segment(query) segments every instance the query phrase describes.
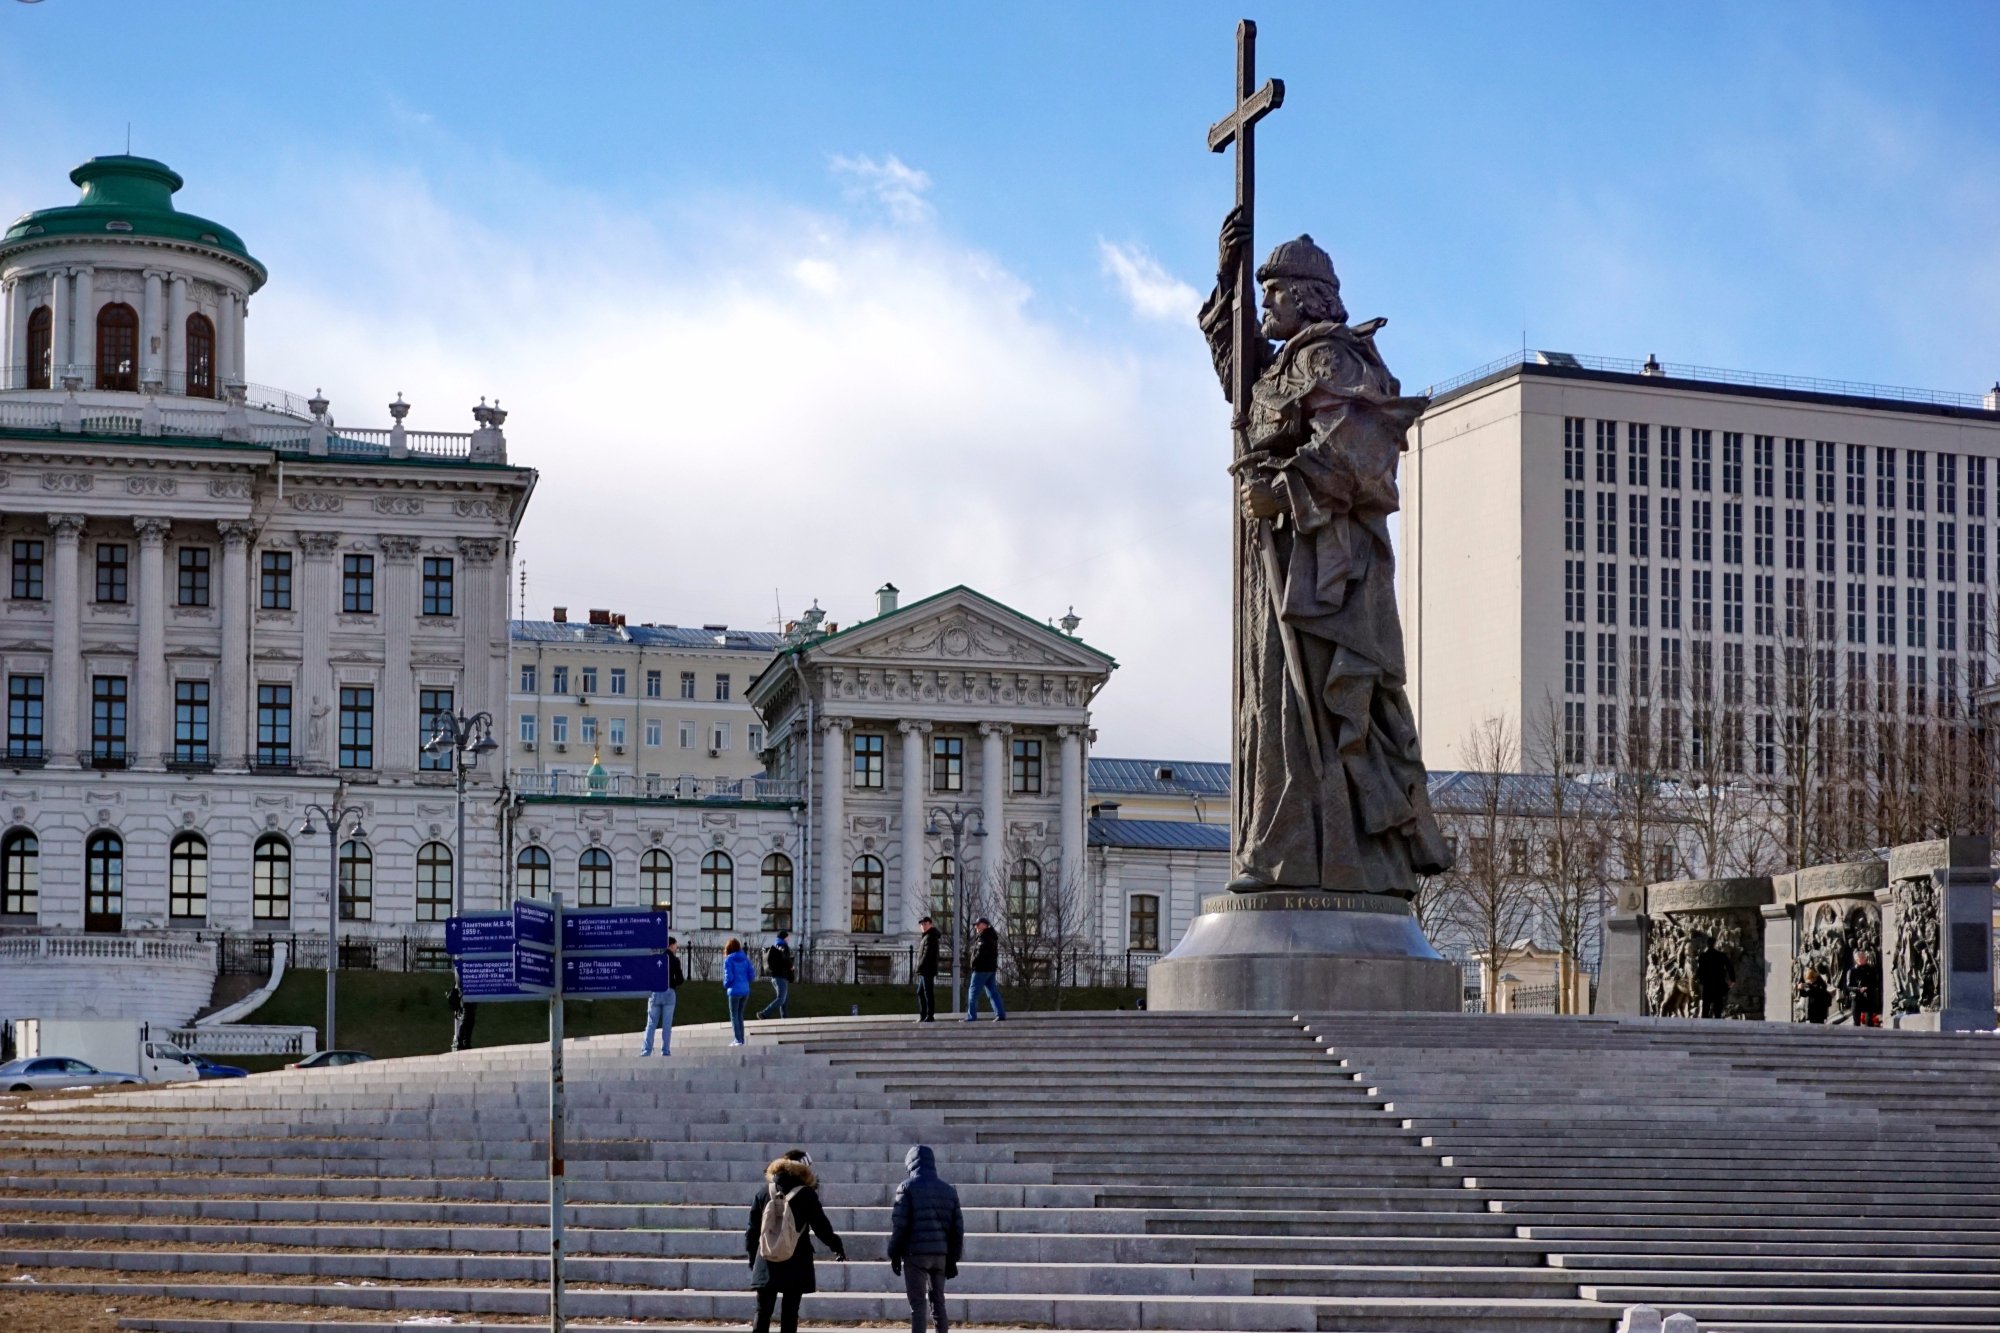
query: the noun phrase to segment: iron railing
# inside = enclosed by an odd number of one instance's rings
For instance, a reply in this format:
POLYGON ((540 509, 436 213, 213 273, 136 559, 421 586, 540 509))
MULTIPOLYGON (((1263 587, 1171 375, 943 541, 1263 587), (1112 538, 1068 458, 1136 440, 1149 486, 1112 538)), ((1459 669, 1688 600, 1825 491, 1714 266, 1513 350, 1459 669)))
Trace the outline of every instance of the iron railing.
POLYGON ((1708 383, 1772 388, 1802 392, 1991 411, 2000 406, 1995 395, 1925 389, 1764 372, 1740 371, 1699 365, 1531 350, 1517 351, 1456 376, 1430 385, 1425 391, 1434 398, 1521 365, 1551 366, 1708 383))

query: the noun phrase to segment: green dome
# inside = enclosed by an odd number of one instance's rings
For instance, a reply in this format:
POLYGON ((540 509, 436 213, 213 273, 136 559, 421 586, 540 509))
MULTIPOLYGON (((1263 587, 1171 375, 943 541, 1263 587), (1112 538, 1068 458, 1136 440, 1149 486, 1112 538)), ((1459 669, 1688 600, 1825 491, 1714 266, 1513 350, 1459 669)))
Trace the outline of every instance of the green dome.
POLYGON ((129 155, 94 157, 70 172, 70 179, 83 189, 77 204, 33 211, 16 220, 0 239, 0 259, 24 247, 58 237, 143 237, 187 243, 225 253, 241 261, 252 272, 252 292, 262 286, 268 275, 263 265, 250 256, 240 237, 229 229, 207 219, 175 210, 171 196, 183 186, 183 178, 161 161, 129 155))

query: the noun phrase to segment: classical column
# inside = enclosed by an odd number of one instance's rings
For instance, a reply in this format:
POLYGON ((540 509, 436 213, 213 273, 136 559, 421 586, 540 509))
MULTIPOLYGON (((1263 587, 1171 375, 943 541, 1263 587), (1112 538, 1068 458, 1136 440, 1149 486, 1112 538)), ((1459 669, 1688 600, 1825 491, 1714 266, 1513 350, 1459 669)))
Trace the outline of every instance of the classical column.
POLYGON ((162 283, 165 275, 161 269, 146 269, 144 273, 144 286, 139 343, 139 382, 142 387, 160 381, 164 341, 162 337, 162 283))
POLYGON ((240 382, 245 380, 244 332, 245 300, 241 294, 232 291, 228 294, 224 320, 227 330, 227 348, 218 354, 218 362, 228 367, 228 378, 240 382))
POLYGON ((380 539, 382 562, 379 580, 383 641, 383 674, 376 707, 382 742, 377 758, 378 769, 388 776, 407 779, 417 767, 418 747, 424 738, 419 735, 418 702, 411 666, 411 644, 417 607, 415 560, 422 544, 417 537, 387 536, 380 539))
POLYGON ((223 543, 221 597, 222 638, 216 732, 212 733, 211 753, 221 767, 230 770, 245 769, 249 752, 248 719, 250 715, 249 682, 249 626, 252 612, 247 560, 253 531, 249 522, 233 520, 218 523, 223 543))
POLYGON ((925 834, 926 810, 925 736, 931 731, 931 723, 905 720, 897 724, 902 735, 901 840, 901 884, 902 920, 899 928, 906 932, 915 931, 917 920, 923 915, 927 898, 928 860, 925 834))
POLYGON ((80 649, 79 543, 85 520, 83 515, 51 514, 47 519, 54 539, 50 584, 53 637, 47 692, 49 710, 46 749, 49 767, 72 768, 78 767, 80 703, 89 687, 80 649))
POLYGON ((337 721, 331 654, 331 630, 340 607, 340 567, 337 557, 340 535, 334 532, 301 532, 298 539, 303 565, 298 622, 304 632, 299 687, 294 696, 294 737, 304 739, 295 749, 304 765, 326 772, 334 769, 334 731, 337 721))
POLYGON ((135 596, 138 613, 138 652, 129 713, 137 719, 134 766, 155 771, 163 767, 168 747, 168 720, 172 713, 171 686, 167 680, 165 650, 165 621, 168 614, 164 566, 164 544, 171 527, 166 519, 150 517, 135 520, 134 525, 139 541, 138 575, 135 596))
POLYGON ((183 395, 187 394, 185 337, 186 333, 188 279, 183 275, 171 275, 167 293, 165 376, 170 389, 183 395))
POLYGON ((981 739, 981 785, 983 818, 986 835, 983 844, 984 857, 982 884, 990 909, 1003 901, 1006 882, 1006 846, 1005 795, 1009 784, 1011 769, 1007 753, 1007 742, 1012 726, 999 723, 981 723, 978 728, 981 739))
MULTIPOLYGON (((457 543, 455 606, 455 627, 461 635, 464 701, 460 709, 468 715, 484 710, 493 713, 496 739, 505 740, 507 733, 507 666, 508 638, 506 577, 497 562, 504 545, 498 538, 460 538, 457 543)), ((474 781, 498 784, 505 762, 491 761, 471 776, 474 781)), ((637 736, 629 738, 633 753, 637 754, 637 736)))
POLYGON ((845 935, 851 928, 848 868, 844 848, 844 799, 848 733, 852 719, 822 717, 819 722, 821 733, 821 762, 819 807, 821 818, 819 857, 820 887, 818 910, 821 929, 845 935))
POLYGON ((1079 725, 1068 725, 1057 728, 1060 744, 1060 773, 1059 780, 1061 865, 1057 882, 1065 887, 1082 884, 1086 853, 1085 824, 1085 789, 1083 755, 1084 728, 1079 725))
POLYGON ((70 363, 82 377, 84 389, 96 387, 96 304, 94 296, 94 269, 88 266, 76 268, 74 277, 73 342, 70 363))
POLYGON ((72 321, 74 306, 71 272, 68 268, 57 268, 50 271, 50 290, 52 353, 50 388, 60 388, 62 378, 70 372, 69 368, 73 360, 72 321))
POLYGON ((20 284, 18 279, 11 279, 0 285, 0 305, 4 305, 4 322, 0 322, 0 390, 15 387, 17 381, 26 382, 14 367, 25 359, 25 349, 19 345, 16 327, 17 290, 20 284))

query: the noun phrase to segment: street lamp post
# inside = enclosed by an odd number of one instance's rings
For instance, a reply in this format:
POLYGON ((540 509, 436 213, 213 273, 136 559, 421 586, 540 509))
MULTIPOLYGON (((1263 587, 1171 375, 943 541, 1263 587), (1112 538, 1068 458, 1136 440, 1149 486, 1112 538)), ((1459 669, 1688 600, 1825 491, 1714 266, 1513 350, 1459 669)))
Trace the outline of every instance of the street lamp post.
POLYGON ((970 823, 970 838, 983 839, 987 836, 982 808, 968 809, 954 803, 950 808, 934 807, 929 814, 926 834, 935 837, 949 836, 946 845, 954 864, 954 899, 951 912, 951 960, 953 1005, 962 1004, 961 939, 963 934, 965 905, 964 878, 965 861, 963 850, 970 823))
POLYGON ((456 839, 454 846, 453 915, 461 915, 465 910, 463 887, 465 870, 465 802, 468 770, 475 766, 480 757, 497 749, 498 745, 492 736, 492 716, 483 711, 471 716, 444 714, 437 718, 437 729, 421 746, 427 754, 455 753, 456 839))
POLYGON ((325 824, 329 840, 328 920, 326 970, 326 1007, 324 1049, 331 1050, 336 1048, 335 1002, 336 996, 338 905, 338 856, 342 837, 339 830, 342 824, 352 817, 353 823, 346 836, 355 841, 367 836, 361 821, 362 808, 357 805, 344 805, 340 803, 344 788, 336 792, 331 808, 315 804, 307 805, 305 822, 297 831, 300 838, 311 838, 318 833, 313 821, 316 816, 325 824))

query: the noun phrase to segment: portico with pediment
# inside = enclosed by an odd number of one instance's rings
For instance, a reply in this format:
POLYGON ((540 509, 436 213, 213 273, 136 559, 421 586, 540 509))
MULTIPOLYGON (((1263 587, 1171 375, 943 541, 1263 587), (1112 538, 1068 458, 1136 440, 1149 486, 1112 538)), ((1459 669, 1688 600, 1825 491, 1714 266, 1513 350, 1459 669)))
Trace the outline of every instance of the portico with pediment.
POLYGON ((1043 624, 962 585, 902 607, 892 586, 879 592, 876 617, 831 633, 812 616, 799 623, 772 664, 752 686, 750 700, 767 722, 769 771, 777 778, 799 781, 807 793, 809 844, 802 880, 813 896, 798 909, 822 942, 910 934, 953 874, 949 836, 928 832, 932 809, 975 811, 988 836, 967 842, 968 899, 998 902, 1004 892, 1043 894, 1082 884, 1085 872, 1085 759, 1092 701, 1117 663, 1065 630, 1043 624))

